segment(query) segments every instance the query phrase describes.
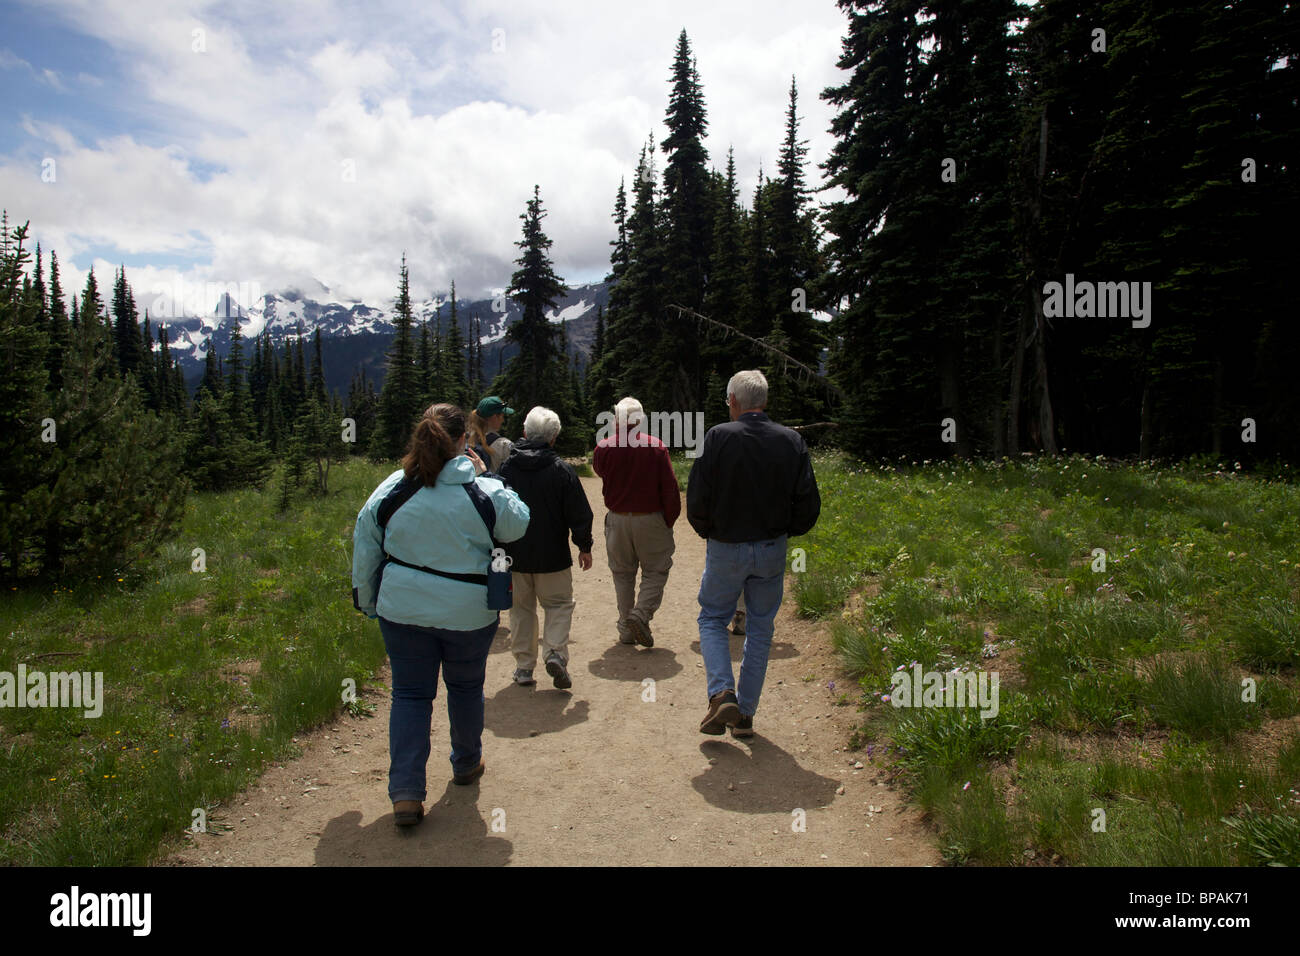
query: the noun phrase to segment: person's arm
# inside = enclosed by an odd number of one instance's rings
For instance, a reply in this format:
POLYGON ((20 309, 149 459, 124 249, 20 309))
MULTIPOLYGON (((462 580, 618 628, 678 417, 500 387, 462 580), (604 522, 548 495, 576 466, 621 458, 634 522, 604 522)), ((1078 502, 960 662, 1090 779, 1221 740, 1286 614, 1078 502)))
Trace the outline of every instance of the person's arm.
POLYGON ((508 487, 499 479, 482 481, 481 486, 489 493, 497 517, 493 536, 498 542, 507 543, 516 541, 523 537, 527 530, 530 518, 530 511, 527 505, 517 493, 508 487))
POLYGON ((708 538, 711 528, 711 517, 713 490, 712 486, 715 451, 717 443, 714 437, 714 430, 710 430, 706 435, 701 455, 694 462, 688 479, 687 500, 687 518, 692 527, 701 537, 708 538))
POLYGON ((801 436, 800 439, 801 455, 798 473, 792 495, 791 520, 788 536, 797 536, 805 534, 812 529, 818 519, 820 511, 820 496, 812 466, 810 454, 801 436))
POLYGON ((580 480, 572 469, 565 465, 566 484, 564 505, 566 522, 571 530, 573 544, 580 550, 580 565, 584 571, 591 567, 590 556, 594 541, 592 533, 593 513, 580 480))
POLYGON ((663 449, 659 457, 660 461, 659 472, 659 496, 665 522, 667 526, 671 529, 681 513, 681 493, 668 450, 663 449))
POLYGON ((354 547, 352 567, 352 583, 354 607, 371 618, 377 617, 376 603, 377 599, 378 572, 384 557, 382 541, 382 532, 377 523, 371 501, 367 501, 358 514, 354 530, 354 547))
POLYGON ((603 479, 605 477, 602 471, 602 465, 604 457, 603 453, 606 449, 598 443, 593 451, 592 462, 592 467, 595 474, 603 479))

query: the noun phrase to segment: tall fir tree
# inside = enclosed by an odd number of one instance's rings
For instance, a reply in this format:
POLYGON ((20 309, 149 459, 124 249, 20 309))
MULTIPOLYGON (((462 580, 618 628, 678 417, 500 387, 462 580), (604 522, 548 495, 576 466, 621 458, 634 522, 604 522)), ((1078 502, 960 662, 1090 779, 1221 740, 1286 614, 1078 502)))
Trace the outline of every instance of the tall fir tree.
POLYGON ((403 254, 400 273, 399 289, 394 312, 395 335, 389 350, 385 380, 380 394, 375 426, 368 452, 372 458, 381 460, 398 458, 405 452, 411 431, 420 412, 422 399, 412 331, 413 318, 406 258, 403 254))
MULTIPOLYGON (((697 311, 703 307, 712 243, 712 190, 705 139, 708 125, 702 86, 685 29, 679 36, 671 73, 672 88, 665 118, 668 134, 660 145, 666 155, 663 203, 664 224, 663 249, 665 266, 663 296, 665 305, 677 305, 697 311)), ((703 367, 698 349, 680 349, 680 341, 694 337, 699 331, 693 320, 674 313, 662 318, 662 332, 657 338, 655 352, 661 371, 659 387, 661 407, 688 410, 698 408, 706 383, 707 369, 703 367)))
POLYGON ((442 338, 439 365, 441 371, 439 400, 464 408, 470 407, 471 400, 467 378, 466 339, 461 329, 456 299, 455 284, 453 279, 448 302, 449 314, 446 335, 442 338))
MULTIPOLYGON (((556 300, 569 292, 561 279, 555 272, 548 251, 552 243, 543 230, 541 221, 547 214, 541 203, 539 188, 535 185, 533 195, 520 218, 523 222, 522 238, 515 243, 522 252, 506 292, 520 307, 522 317, 507 330, 506 340, 520 346, 520 352, 505 369, 500 386, 508 403, 524 412, 538 405, 546 405, 559 390, 566 377, 554 327, 545 314, 556 307, 556 300)), ((506 425, 516 437, 522 428, 522 414, 506 425)))

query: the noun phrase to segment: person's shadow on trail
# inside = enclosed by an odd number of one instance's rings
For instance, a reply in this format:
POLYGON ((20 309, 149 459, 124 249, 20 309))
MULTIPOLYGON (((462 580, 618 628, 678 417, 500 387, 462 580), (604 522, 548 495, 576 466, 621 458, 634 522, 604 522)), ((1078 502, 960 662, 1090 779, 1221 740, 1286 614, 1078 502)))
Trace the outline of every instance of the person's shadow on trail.
POLYGON ((661 646, 642 650, 632 645, 616 644, 607 648, 603 654, 589 663, 588 668, 592 675, 601 679, 640 682, 648 677, 658 681, 670 678, 681 672, 683 668, 672 649, 661 646))
POLYGON ((490 834, 489 827, 498 821, 504 826, 504 813, 493 807, 484 814, 477 806, 479 786, 455 786, 448 781, 445 792, 433 803, 426 801, 426 816, 413 827, 397 828, 391 810, 366 827, 359 826, 360 810, 350 810, 330 820, 322 832, 315 851, 315 864, 319 866, 503 866, 511 861, 513 844, 503 837, 490 834))
POLYGON ((586 721, 589 716, 589 702, 584 699, 575 700, 570 692, 542 686, 551 679, 543 672, 536 687, 522 687, 511 683, 489 698, 485 707, 485 728, 491 730, 497 737, 519 739, 559 732, 586 721))
POLYGON ((743 742, 720 738, 701 742, 700 749, 704 755, 717 760, 692 780, 692 787, 711 804, 724 810, 749 813, 790 812, 797 808, 808 809, 830 805, 840 781, 803 769, 792 756, 773 743, 757 735, 743 742))
MULTIPOLYGON (((769 660, 777 660, 798 657, 800 652, 793 643, 778 641, 774 639, 770 647, 769 660)), ((734 635, 729 635, 731 656, 733 663, 738 663, 743 659, 744 636, 734 635)), ((693 653, 700 654, 700 642, 696 640, 691 643, 690 648, 693 653)))

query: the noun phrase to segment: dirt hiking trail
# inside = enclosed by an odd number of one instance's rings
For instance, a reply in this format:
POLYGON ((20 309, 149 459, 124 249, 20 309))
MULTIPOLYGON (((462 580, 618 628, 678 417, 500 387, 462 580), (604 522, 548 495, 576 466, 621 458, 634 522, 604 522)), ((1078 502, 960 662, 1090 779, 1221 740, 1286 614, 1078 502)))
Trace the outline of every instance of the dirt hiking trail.
MULTIPOLYGON (((857 699, 857 685, 844 677, 824 626, 796 618, 788 579, 752 739, 704 736, 698 729, 706 708, 706 682, 698 642, 696 599, 706 548, 682 515, 675 527, 676 550, 662 606, 652 622, 654 648, 618 644, 612 580, 605 563, 600 478, 583 478, 583 485, 595 513, 594 568, 573 571, 576 604, 570 642, 571 691, 556 690, 539 662, 536 688, 515 687, 506 611, 486 667, 485 775, 474 786, 452 786, 444 686, 434 703, 425 818, 415 828, 395 828, 387 794, 389 690, 371 687, 362 696, 377 707, 372 717, 340 719, 297 737, 302 756, 270 767, 255 785, 209 814, 210 833, 180 837, 161 865, 347 865, 939 865, 931 834, 864 753, 845 750, 856 708, 834 704, 843 691, 857 699)), ((737 674, 743 637, 731 638, 737 674)), ((388 685, 387 666, 378 677, 388 685)))

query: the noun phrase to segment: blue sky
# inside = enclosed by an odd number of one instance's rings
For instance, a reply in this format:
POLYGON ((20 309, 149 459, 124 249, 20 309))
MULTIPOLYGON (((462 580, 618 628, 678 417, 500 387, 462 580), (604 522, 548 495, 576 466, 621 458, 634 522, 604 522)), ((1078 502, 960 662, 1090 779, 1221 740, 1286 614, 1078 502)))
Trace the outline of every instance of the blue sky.
POLYGON ((830 147, 830 109, 817 95, 840 77, 835 65, 845 20, 833 2, 606 3, 481 0, 448 3, 210 2, 203 0, 22 0, 0 5, 0 203, 47 248, 55 248, 72 288, 92 265, 103 278, 122 262, 137 293, 173 283, 254 283, 267 290, 325 285, 336 298, 381 302, 394 294, 398 261, 405 250, 416 296, 444 292, 453 277, 461 295, 481 296, 509 282, 525 201, 539 184, 557 271, 572 284, 597 280, 607 271, 612 207, 620 176, 631 177, 640 146, 650 134, 660 141, 675 39, 683 26, 692 40, 709 112, 710 161, 720 169, 733 145, 744 196, 752 192, 760 163, 774 169, 791 74, 799 80, 802 135, 810 141, 810 180, 830 147))

